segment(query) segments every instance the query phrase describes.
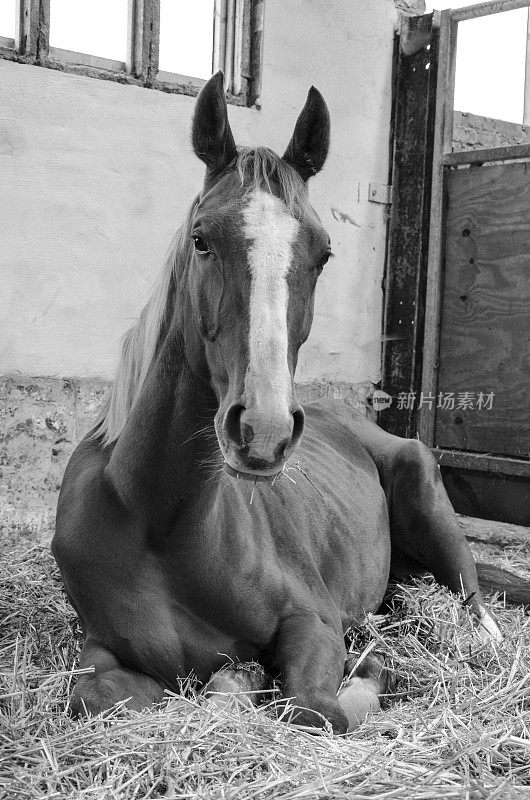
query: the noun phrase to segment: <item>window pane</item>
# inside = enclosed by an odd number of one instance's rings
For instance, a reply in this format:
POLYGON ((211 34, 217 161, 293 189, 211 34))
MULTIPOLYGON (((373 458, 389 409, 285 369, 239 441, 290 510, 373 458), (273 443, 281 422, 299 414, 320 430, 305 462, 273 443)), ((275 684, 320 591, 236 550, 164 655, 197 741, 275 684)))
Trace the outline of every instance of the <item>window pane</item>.
POLYGON ((522 124, 523 119, 526 45, 528 10, 524 8, 458 23, 457 57, 454 108, 478 115, 522 124))
MULTIPOLYGON (((477 115, 521 124, 523 120, 525 67, 528 9, 524 8, 459 23, 454 106, 457 110, 472 113, 477 115)), ((436 9, 458 8, 475 5, 482 0, 426 0, 426 12, 436 9)))
POLYGON ((207 78, 212 75, 213 34, 214 0, 161 0, 160 37, 159 66, 161 70, 172 72, 194 77, 207 78))
POLYGON ((0 36, 13 39, 15 38, 15 24, 16 16, 17 0, 0 0, 0 36))
POLYGON ((60 48, 121 61, 126 61, 128 0, 55 0, 51 0, 50 17, 50 45, 60 48))

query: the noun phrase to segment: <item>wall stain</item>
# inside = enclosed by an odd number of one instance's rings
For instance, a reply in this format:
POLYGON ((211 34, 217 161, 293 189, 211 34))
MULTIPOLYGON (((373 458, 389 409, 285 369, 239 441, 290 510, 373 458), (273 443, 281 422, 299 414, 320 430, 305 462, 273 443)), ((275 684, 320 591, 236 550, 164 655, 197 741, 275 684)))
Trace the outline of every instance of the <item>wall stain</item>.
POLYGON ((331 211, 332 215, 335 220, 342 223, 347 223, 356 227, 359 228, 362 226, 354 220, 353 216, 350 215, 332 206, 331 211))

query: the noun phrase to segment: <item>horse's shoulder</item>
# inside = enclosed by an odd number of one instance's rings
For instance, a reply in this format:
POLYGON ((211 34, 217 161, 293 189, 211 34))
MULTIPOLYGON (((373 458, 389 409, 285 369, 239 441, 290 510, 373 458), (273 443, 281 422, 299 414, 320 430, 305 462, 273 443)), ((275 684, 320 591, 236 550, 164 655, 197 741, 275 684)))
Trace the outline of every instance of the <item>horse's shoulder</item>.
POLYGON ((102 448, 98 441, 85 437, 76 447, 67 465, 64 475, 61 488, 61 495, 77 493, 90 491, 90 487, 104 482, 104 471, 109 459, 109 452, 102 448))
POLYGON ((115 495, 105 476, 105 468, 108 462, 108 454, 102 449, 97 441, 85 438, 77 446, 69 461, 63 478, 57 506, 56 527, 54 539, 54 550, 61 544, 71 543, 75 539, 80 546, 86 532, 94 527, 94 520, 101 517, 105 508, 115 504, 115 495))

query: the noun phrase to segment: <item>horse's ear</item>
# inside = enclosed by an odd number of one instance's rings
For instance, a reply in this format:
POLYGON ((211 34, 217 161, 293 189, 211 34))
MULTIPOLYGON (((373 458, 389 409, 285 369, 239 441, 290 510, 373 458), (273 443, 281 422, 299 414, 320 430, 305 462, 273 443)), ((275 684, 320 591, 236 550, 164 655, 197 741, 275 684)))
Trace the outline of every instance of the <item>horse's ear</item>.
POLYGON ((296 169, 304 181, 319 172, 323 166, 328 153, 330 133, 330 121, 329 112, 325 100, 317 89, 313 85, 309 91, 305 105, 297 120, 293 134, 283 158, 287 162, 296 169))
POLYGON ((236 156, 236 146, 229 122, 223 84, 223 73, 218 70, 207 82, 201 91, 197 100, 194 114, 192 130, 192 142, 195 153, 207 166, 210 171, 218 172, 230 163, 236 156))

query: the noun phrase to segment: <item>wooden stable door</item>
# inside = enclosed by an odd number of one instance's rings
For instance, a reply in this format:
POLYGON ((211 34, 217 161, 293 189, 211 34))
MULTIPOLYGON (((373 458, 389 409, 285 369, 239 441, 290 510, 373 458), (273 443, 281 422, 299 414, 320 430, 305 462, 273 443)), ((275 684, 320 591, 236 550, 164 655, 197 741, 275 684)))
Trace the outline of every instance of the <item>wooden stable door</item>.
POLYGON ((464 20, 530 5, 530 0, 497 0, 493 3, 439 12, 403 23, 400 48, 396 55, 396 82, 394 115, 393 190, 385 287, 382 388, 393 401, 379 413, 379 424, 387 430, 405 437, 418 437, 431 448, 439 464, 446 487, 456 509, 465 514, 530 526, 530 143, 469 150, 453 150, 453 106, 458 24, 464 20))
POLYGON ((487 453, 519 459, 530 457, 529 398, 530 356, 530 162, 450 168, 446 180, 446 208, 443 281, 442 285, 437 386, 434 433, 434 446, 473 453, 487 453))

